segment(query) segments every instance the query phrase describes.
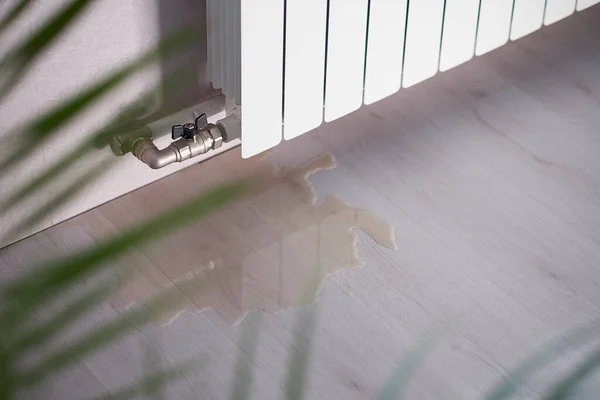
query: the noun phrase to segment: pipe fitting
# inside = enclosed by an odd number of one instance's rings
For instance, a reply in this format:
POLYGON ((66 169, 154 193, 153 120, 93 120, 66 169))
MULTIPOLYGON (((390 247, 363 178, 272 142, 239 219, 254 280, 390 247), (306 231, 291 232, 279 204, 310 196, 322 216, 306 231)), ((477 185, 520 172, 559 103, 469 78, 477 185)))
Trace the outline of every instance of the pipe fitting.
POLYGON ((134 146, 132 153, 140 160, 153 169, 159 169, 164 167, 177 161, 177 155, 173 148, 170 146, 162 150, 159 150, 152 141, 138 141, 134 146))
POLYGON ((153 169, 159 169, 176 162, 181 162, 216 149, 222 146, 223 142, 223 133, 215 124, 209 124, 190 138, 182 137, 172 143, 164 149, 160 150, 156 147, 152 140, 145 139, 141 139, 135 142, 132 149, 132 154, 153 169))
POLYGON ((181 125, 172 126, 172 137, 174 141, 167 147, 159 150, 154 143, 151 131, 148 126, 144 126, 137 130, 119 134, 111 138, 110 145, 115 155, 121 156, 129 152, 153 169, 159 169, 176 162, 181 162, 219 148, 226 142, 240 138, 241 132, 241 122, 237 112, 219 121, 215 124, 208 123, 204 114, 198 117, 194 122, 181 125))

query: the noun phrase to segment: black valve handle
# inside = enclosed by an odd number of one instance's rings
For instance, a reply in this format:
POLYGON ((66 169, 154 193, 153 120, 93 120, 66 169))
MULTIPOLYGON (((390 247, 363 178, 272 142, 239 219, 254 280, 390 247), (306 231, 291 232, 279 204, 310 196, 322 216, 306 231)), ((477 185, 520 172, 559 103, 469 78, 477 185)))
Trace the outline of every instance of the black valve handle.
POLYGON ((188 123, 181 125, 176 125, 172 126, 172 141, 182 137, 189 140, 193 139, 196 134, 208 124, 206 114, 202 113, 199 117, 197 117, 193 123, 188 123))

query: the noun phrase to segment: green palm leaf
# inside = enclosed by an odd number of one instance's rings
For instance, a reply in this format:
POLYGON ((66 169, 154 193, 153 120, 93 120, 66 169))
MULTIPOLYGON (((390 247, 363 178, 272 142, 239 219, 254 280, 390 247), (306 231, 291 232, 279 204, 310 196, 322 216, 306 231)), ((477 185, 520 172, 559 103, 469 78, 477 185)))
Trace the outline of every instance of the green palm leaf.
MULTIPOLYGON (((17 389, 39 381, 127 334, 137 325, 146 322, 146 316, 138 310, 133 310, 81 337, 67 347, 59 348, 24 370, 17 368, 20 359, 50 341, 110 295, 109 287, 103 283, 69 301, 48 319, 38 324, 31 322, 33 313, 45 309, 46 305, 59 302, 65 289, 73 287, 115 258, 134 246, 142 245, 204 216, 245 193, 247 186, 237 182, 210 191, 206 194, 115 237, 103 241, 97 247, 47 263, 24 277, 0 288, 0 400, 12 398, 17 389)), ((9 130, 16 143, 11 154, 0 162, 0 177, 4 176, 55 135, 66 125, 136 73, 162 58, 179 52, 194 39, 195 28, 186 28, 168 37, 153 49, 44 113, 25 126, 9 130)), ((87 154, 106 144, 112 135, 139 127, 142 118, 148 114, 150 101, 153 97, 156 88, 137 100, 100 130, 91 134, 81 145, 58 160, 46 170, 1 202, 0 214, 7 212, 23 200, 29 198, 54 181, 60 181, 62 189, 22 220, 9 234, 16 234, 34 224, 75 196, 85 184, 100 176, 115 160, 101 160, 67 182, 62 175, 87 154)), ((0 99, 4 98, 26 74, 33 63, 85 10, 92 2, 88 0, 72 0, 55 13, 28 37, 12 49, 0 62, 0 99)), ((107 398, 124 398, 157 390, 189 369, 184 365, 149 375, 143 380, 112 394, 107 398)), ((213 271, 200 282, 185 282, 153 299, 150 304, 155 311, 162 307, 166 312, 180 296, 175 295, 186 285, 193 285, 195 290, 214 284, 221 271, 213 271)), ((0 22, 0 35, 10 28, 26 12, 32 0, 17 0, 0 22)), ((163 83, 171 90, 174 82, 190 76, 181 69, 163 83)))
MULTIPOLYGON (((42 51, 58 37, 81 13, 91 2, 90 0, 74 0, 56 13, 41 27, 34 33, 13 50, 0 63, 0 75, 2 79, 0 82, 0 99, 4 97, 20 80, 36 58, 40 55, 42 51)), ((27 1, 23 4, 17 4, 7 16, 0 27, 0 31, 5 29, 27 6, 29 2, 27 1)))
POLYGON ((39 221, 54 212, 86 188, 89 183, 93 181, 105 173, 114 165, 116 160, 112 157, 101 161, 90 167, 82 174, 78 177, 64 189, 47 201, 48 202, 37 209, 25 218, 7 233, 7 238, 12 238, 17 237, 27 228, 34 225, 39 221))
POLYGON ((0 177, 4 176, 8 171, 15 167, 49 139, 61 128, 90 106, 94 104, 106 94, 117 87, 135 73, 145 68, 165 55, 179 51, 191 42, 194 30, 190 28, 181 30, 164 40, 156 47, 150 50, 126 66, 109 75, 98 83, 65 100, 36 119, 24 128, 20 128, 12 135, 22 139, 13 152, 4 160, 0 162, 0 177))
POLYGON ((0 292, 4 300, 18 299, 18 303, 7 312, 0 316, 0 326, 15 326, 44 302, 47 296, 70 285, 88 276, 99 268, 103 263, 123 253, 132 247, 141 245, 165 235, 180 227, 206 215, 244 194, 247 190, 246 185, 236 182, 210 191, 203 196, 171 210, 114 238, 101 243, 97 247, 48 264, 7 287, 0 292))
POLYGON ((245 400, 249 398, 253 380, 253 370, 257 352, 259 339, 260 327, 262 319, 260 314, 253 314, 247 316, 242 323, 240 333, 240 337, 238 345, 238 351, 235 369, 233 387, 231 397, 232 400, 245 400))
POLYGON ((0 202, 0 215, 7 212, 59 177, 79 160, 85 157, 91 152, 95 152, 100 145, 105 145, 114 134, 137 129, 142 126, 141 117, 147 115, 149 106, 156 93, 163 85, 167 86, 169 91, 176 90, 191 80, 192 74, 192 69, 186 66, 178 69, 166 78, 163 84, 156 86, 142 95, 104 126, 91 134, 88 139, 50 166, 36 177, 8 197, 0 202))
POLYGON ((543 398, 546 400, 559 400, 571 398, 577 387, 582 382, 600 367, 600 348, 598 348, 589 355, 588 355, 584 361, 557 383, 547 396, 543 398))
POLYGON ((147 393, 149 391, 157 391, 163 387, 165 383, 181 378, 199 369, 202 365, 202 360, 189 360, 164 370, 146 375, 142 380, 119 390, 113 393, 99 396, 89 400, 128 400, 147 393))
POLYGON ((32 0, 21 0, 17 3, 13 7, 0 22, 0 35, 23 13, 32 2, 32 0))
POLYGON ((435 339, 439 335, 431 335, 418 346, 410 350, 398 363, 395 370, 390 378, 388 379, 383 388, 378 399, 381 400, 395 400, 399 399, 406 388, 411 378, 422 363, 433 347, 436 341, 435 339))
POLYGON ((530 356, 492 389, 490 393, 486 396, 486 400, 502 400, 511 398, 533 374, 556 358, 561 353, 570 349, 584 344, 596 338, 597 334, 588 323, 570 333, 561 339, 547 346, 530 356))
POLYGON ((10 352, 15 356, 21 356, 27 352, 34 350, 58 335, 78 319, 107 299, 112 292, 107 284, 101 284, 79 296, 52 318, 40 326, 36 326, 28 329, 23 332, 16 332, 14 336, 14 341, 10 346, 10 352))
POLYGON ((296 322, 293 333, 292 349, 286 375, 285 390, 285 398, 291 400, 302 400, 305 395, 305 389, 307 384, 310 361, 309 362, 312 351, 313 343, 317 320, 317 308, 314 306, 301 311, 296 322))
MULTIPOLYGON (((179 294, 182 289, 178 284, 147 302, 147 306, 136 306, 114 320, 105 324, 65 347, 44 358, 28 370, 17 372, 14 378, 14 382, 17 387, 36 384, 50 376, 54 372, 63 369, 84 357, 102 348, 108 344, 118 339, 147 322, 148 316, 146 310, 151 309, 155 311, 161 307, 164 312, 177 305, 174 299, 180 299, 179 294)), ((223 268, 217 268, 206 275, 194 278, 184 284, 193 285, 196 292, 201 292, 220 282, 226 274, 223 268)), ((52 322, 56 323, 57 317, 52 322)))

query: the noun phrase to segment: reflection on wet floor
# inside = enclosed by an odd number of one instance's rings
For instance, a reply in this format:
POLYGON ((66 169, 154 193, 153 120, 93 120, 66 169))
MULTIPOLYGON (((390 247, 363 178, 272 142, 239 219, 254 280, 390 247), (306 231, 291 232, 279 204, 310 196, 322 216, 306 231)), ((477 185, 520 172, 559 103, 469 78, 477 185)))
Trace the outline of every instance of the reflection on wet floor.
MULTIPOLYGON (((336 167, 332 154, 324 154, 299 167, 285 170, 278 174, 273 166, 260 161, 262 173, 272 175, 275 182, 262 191, 244 199, 173 236, 152 246, 132 252, 112 265, 123 282, 112 302, 116 308, 123 309, 132 304, 142 302, 166 290, 176 288, 174 296, 176 307, 164 313, 165 305, 148 303, 155 320, 160 323, 169 323, 182 311, 209 308, 217 310, 224 319, 231 323, 239 322, 249 310, 262 310, 273 313, 280 310, 305 305, 314 301, 327 276, 344 268, 361 266, 356 249, 357 237, 353 229, 360 229, 369 235, 380 245, 392 249, 396 247, 393 227, 369 211, 351 208, 336 196, 329 196, 322 205, 316 205, 316 195, 307 178, 312 174, 336 167), (124 279, 133 266, 142 266, 134 278, 124 279)), ((130 218, 127 201, 120 199, 113 202, 112 207, 104 207, 101 212, 112 221, 130 218)), ((90 226, 90 234, 94 235, 94 226, 90 226)))

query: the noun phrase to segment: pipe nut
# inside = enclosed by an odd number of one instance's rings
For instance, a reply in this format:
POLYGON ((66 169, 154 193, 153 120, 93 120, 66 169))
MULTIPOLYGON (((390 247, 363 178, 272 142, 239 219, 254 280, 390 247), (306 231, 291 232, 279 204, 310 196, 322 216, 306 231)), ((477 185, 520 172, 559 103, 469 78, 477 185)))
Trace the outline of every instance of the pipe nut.
POLYGON ((221 147, 223 143, 224 139, 221 131, 216 125, 212 124, 210 124, 207 128, 208 131, 213 140, 212 150, 213 149, 217 149, 221 147))
POLYGON ((191 147, 195 145, 194 140, 190 140, 181 138, 173 142, 169 145, 174 149, 177 154, 177 161, 180 162, 188 159, 193 156, 191 147))

